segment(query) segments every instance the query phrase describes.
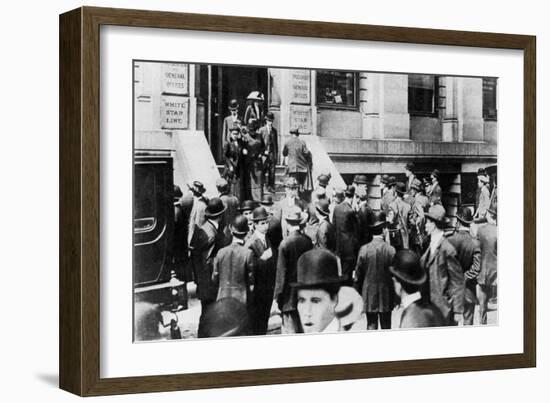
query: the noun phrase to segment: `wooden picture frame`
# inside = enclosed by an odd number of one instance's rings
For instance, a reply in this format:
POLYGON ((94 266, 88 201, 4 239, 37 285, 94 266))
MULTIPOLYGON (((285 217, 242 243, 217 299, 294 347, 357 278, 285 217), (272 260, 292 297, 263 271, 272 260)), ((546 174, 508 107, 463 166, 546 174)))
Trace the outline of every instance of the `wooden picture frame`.
POLYGON ((165 391, 335 380, 532 367, 536 365, 536 141, 536 40, 534 36, 319 22, 148 11, 84 7, 60 15, 60 288, 60 388, 82 396, 165 391), (102 25, 179 29, 236 33, 263 34, 326 38, 523 50, 524 65, 524 190, 523 345, 523 353, 498 355, 317 366, 118 378, 100 378, 99 246, 100 242, 100 149, 99 145, 100 81, 100 29, 102 25))

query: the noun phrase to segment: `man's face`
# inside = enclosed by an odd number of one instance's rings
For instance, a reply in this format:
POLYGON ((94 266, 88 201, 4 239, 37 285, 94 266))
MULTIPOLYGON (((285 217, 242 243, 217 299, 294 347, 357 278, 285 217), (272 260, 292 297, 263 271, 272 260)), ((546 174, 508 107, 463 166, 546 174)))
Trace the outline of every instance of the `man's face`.
POLYGON ((238 109, 235 109, 230 111, 232 116, 235 116, 233 117, 237 116, 238 112, 238 109))
POLYGON ((405 168, 405 174, 407 178, 411 176, 412 174, 413 173, 409 170, 405 168))
POLYGON ((253 214, 252 210, 247 210, 249 211, 244 211, 243 214, 247 219, 249 223, 249 225, 252 221, 253 214))
POLYGON ((264 220, 256 222, 255 226, 256 230, 260 232, 262 234, 266 234, 268 229, 268 222, 267 220, 264 220))
POLYGON ((337 298, 331 299, 330 295, 327 291, 320 289, 303 289, 298 291, 298 295, 297 308, 301 323, 305 333, 314 333, 323 331, 335 317, 335 309, 337 302, 337 298))
POLYGON ((271 130, 273 122, 270 120, 266 120, 266 124, 269 130, 270 128, 271 130))
POLYGON ((426 221, 425 228, 428 235, 431 235, 434 231, 436 228, 435 222, 434 221, 430 219, 426 219, 426 221))

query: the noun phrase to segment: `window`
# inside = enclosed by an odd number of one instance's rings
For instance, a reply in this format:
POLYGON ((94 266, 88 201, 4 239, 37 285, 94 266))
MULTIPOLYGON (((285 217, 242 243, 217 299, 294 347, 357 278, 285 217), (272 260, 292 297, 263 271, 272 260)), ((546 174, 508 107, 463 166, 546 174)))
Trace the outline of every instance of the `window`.
POLYGON ((408 105, 409 113, 415 115, 434 115, 436 112, 437 98, 437 86, 438 82, 437 77, 430 75, 420 75, 412 74, 408 76, 408 105))
POLYGON ((483 118, 487 120, 497 120, 497 103, 496 99, 497 83, 497 78, 482 78, 483 86, 483 118))
POLYGON ((353 108, 357 106, 356 97, 356 73, 352 72, 319 70, 317 72, 317 85, 316 89, 317 95, 317 105, 322 106, 353 108))

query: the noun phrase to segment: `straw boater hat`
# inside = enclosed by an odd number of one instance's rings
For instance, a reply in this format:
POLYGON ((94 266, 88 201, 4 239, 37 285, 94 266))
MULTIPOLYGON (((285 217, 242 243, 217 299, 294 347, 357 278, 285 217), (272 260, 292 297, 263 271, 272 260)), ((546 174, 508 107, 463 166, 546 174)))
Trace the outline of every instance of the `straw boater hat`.
POLYGON ((188 188, 194 193, 198 195, 202 195, 206 190, 204 187, 203 183, 199 181, 195 181, 190 185, 188 185, 188 188))
POLYGON ((221 199, 217 197, 214 197, 208 201, 208 204, 206 208, 205 215, 206 218, 214 218, 219 216, 225 212, 226 208, 221 199))
POLYGON ((253 91, 247 96, 247 100, 262 101, 264 101, 264 97, 262 93, 258 91, 253 91))
POLYGON ((411 250, 403 249, 397 252, 389 269, 393 275, 403 282, 415 285, 422 285, 426 280, 427 276, 425 270, 421 267, 419 258, 417 254, 411 250))

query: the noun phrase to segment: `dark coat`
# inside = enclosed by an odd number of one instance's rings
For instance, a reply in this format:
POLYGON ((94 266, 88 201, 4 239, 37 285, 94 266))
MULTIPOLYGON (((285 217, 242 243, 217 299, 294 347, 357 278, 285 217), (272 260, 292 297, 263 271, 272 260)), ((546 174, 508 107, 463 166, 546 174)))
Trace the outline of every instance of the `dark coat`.
POLYGON ((498 233, 496 225, 488 223, 480 226, 477 232, 477 236, 480 242, 481 256, 481 266, 479 275, 477 281, 481 285, 491 286, 496 285, 497 279, 497 243, 498 233))
POLYGON ((453 313, 462 315, 464 302, 465 286, 464 274, 457 258, 456 250, 446 238, 442 237, 433 254, 430 245, 421 259, 421 264, 428 274, 429 279, 427 283, 429 288, 429 293, 430 301, 437 307, 438 307, 445 318, 451 317, 453 313))
POLYGON ((335 206, 333 216, 333 222, 335 227, 336 239, 336 254, 343 260, 354 260, 359 249, 358 226, 357 216, 349 202, 345 200, 341 203, 335 206))
POLYGON ((391 312, 394 306, 394 290, 391 272, 389 270, 395 254, 395 249, 380 237, 374 237, 370 243, 362 246, 359 252, 358 258, 355 270, 355 282, 356 288, 362 296, 365 308, 365 312, 391 312))
POLYGON ((285 196, 275 204, 273 211, 273 216, 279 221, 281 225, 282 233, 283 237, 287 237, 287 230, 288 224, 284 217, 287 216, 290 211, 295 208, 295 206, 299 207, 302 211, 306 211, 308 205, 302 200, 297 197, 295 198, 293 203, 289 203, 291 202, 285 196))
POLYGON ((300 139, 295 137, 291 137, 291 139, 286 142, 283 148, 282 154, 284 157, 288 157, 288 163, 287 165, 288 173, 304 172, 308 172, 308 168, 311 164, 311 154, 306 145, 304 141, 300 139))
POLYGON ((409 242, 411 205, 400 198, 396 198, 389 206, 389 211, 393 213, 393 217, 390 223, 390 230, 396 238, 392 243, 398 250, 403 248, 408 250, 409 246, 409 242))
POLYGON ((359 234, 359 244, 364 245, 368 243, 372 240, 372 235, 370 230, 368 226, 369 225, 370 217, 373 211, 370 207, 367 202, 365 202, 360 204, 357 213, 358 224, 359 234))
POLYGON ((336 239, 335 228, 334 226, 327 217, 319 222, 314 241, 314 245, 319 248, 323 248, 333 252, 335 251, 336 243, 336 239))
POLYGON ((195 275, 195 279, 197 286, 197 297, 202 301, 207 302, 211 302, 215 301, 217 293, 217 286, 213 283, 212 278, 214 259, 220 249, 227 245, 229 241, 225 235, 222 228, 217 229, 211 221, 206 221, 201 227, 196 229, 191 242, 192 249, 192 258, 195 275))
POLYGON ((265 147, 265 151, 267 151, 268 159, 269 162, 275 164, 277 163, 278 153, 278 134, 276 129, 272 126, 271 130, 268 130, 267 124, 259 129, 259 133, 263 140, 265 147))
POLYGON ((256 269, 256 261, 251 250, 239 242, 234 242, 229 245, 219 250, 214 261, 214 265, 212 277, 213 284, 218 284, 217 300, 228 297, 234 298, 245 304, 250 304, 252 291, 254 283, 254 276, 256 269))
POLYGON ((480 256, 481 254, 479 241, 472 237, 468 231, 456 231, 452 236, 448 237, 448 241, 455 247, 457 254, 457 258, 461 266, 465 276, 466 283, 465 302, 472 304, 477 304, 476 289, 476 279, 479 274, 480 268, 480 256))
POLYGON ((230 226, 232 224, 234 219, 238 214, 239 203, 239 199, 235 196, 231 194, 223 194, 219 196, 227 210, 224 213, 224 218, 222 223, 226 236, 231 237, 230 226))
POLYGON ((414 302, 406 308, 403 311, 400 322, 400 328, 414 328, 435 327, 446 326, 448 323, 443 316, 437 307, 430 303, 419 301, 414 302))
POLYGON ((311 240, 308 236, 299 232, 293 232, 286 238, 282 242, 279 247, 277 264, 276 283, 275 282, 274 298, 278 303, 279 307, 282 312, 296 311, 296 293, 290 286, 290 284, 297 281, 297 262, 300 256, 305 252, 313 248, 311 240))

